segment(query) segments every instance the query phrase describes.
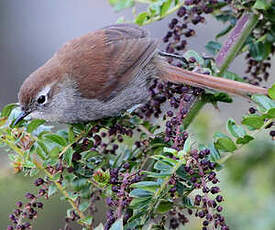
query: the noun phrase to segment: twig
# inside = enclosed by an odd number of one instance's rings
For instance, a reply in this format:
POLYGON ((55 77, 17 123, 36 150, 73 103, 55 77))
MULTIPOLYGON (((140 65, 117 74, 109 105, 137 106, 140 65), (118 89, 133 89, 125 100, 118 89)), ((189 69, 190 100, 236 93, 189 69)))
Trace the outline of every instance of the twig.
MULTIPOLYGON (((261 128, 261 129, 255 131, 250 135, 254 137, 255 137, 273 122, 273 119, 269 119, 269 120, 265 122, 265 123, 261 128)), ((233 152, 231 153, 227 153, 226 156, 225 156, 222 158, 216 161, 218 162, 216 163, 223 164, 234 155, 233 152)), ((238 148, 238 151, 244 147, 242 146, 246 146, 244 144, 242 145, 238 148)))
POLYGON ((147 128, 140 124, 139 126, 138 124, 138 128, 144 132, 148 137, 153 138, 155 137, 154 134, 151 133, 147 128))
POLYGON ((78 142, 79 140, 85 136, 86 132, 84 131, 82 131, 76 138, 73 142, 69 144, 60 152, 59 157, 60 159, 64 153, 74 144, 78 142))

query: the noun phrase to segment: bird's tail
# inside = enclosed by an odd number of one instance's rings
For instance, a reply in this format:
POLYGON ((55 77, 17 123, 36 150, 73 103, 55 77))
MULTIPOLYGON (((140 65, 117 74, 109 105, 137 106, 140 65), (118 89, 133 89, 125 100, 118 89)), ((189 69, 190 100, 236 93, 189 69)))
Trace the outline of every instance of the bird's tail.
POLYGON ((207 88, 225 92, 236 95, 247 96, 253 94, 262 94, 267 95, 267 89, 249 84, 239 82, 232 80, 219 77, 214 77, 209 75, 192 72, 172 65, 161 59, 158 63, 159 74, 158 74, 160 78, 171 82, 187 84, 188 85, 203 88, 207 88))

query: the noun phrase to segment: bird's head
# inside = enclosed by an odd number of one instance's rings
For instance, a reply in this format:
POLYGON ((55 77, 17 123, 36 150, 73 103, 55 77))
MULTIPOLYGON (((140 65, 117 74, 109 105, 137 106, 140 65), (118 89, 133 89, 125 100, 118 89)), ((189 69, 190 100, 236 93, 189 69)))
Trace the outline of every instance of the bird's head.
MULTIPOLYGON (((55 109, 57 108, 57 104, 62 103, 62 102, 57 103, 57 98, 63 83, 62 79, 64 79, 64 74, 62 74, 54 60, 51 60, 34 72, 25 80, 20 89, 18 95, 19 103, 21 108, 21 112, 14 123, 15 125, 24 118, 29 115, 33 118, 43 119, 48 120, 57 120, 53 118, 59 115, 59 111, 55 109)), ((61 110, 62 106, 59 107, 61 110)))

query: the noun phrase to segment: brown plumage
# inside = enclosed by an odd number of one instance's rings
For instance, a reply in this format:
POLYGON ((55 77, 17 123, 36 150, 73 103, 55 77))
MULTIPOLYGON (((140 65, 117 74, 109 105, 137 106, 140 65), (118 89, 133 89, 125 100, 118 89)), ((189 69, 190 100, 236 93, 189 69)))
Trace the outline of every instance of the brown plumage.
POLYGON ((166 63, 164 59, 158 55, 157 45, 158 41, 150 38, 149 33, 136 25, 124 24, 119 24, 106 27, 95 32, 92 32, 68 42, 46 63, 28 77, 23 84, 19 93, 19 101, 23 110, 25 111, 25 115, 31 113, 36 117, 64 122, 75 122, 92 120, 107 116, 115 115, 120 111, 136 104, 142 103, 147 100, 149 94, 144 90, 149 87, 151 78, 157 77, 174 82, 187 84, 201 87, 212 88, 235 94, 243 95, 249 93, 259 93, 266 94, 266 89, 221 78, 217 78, 184 70, 166 63), (41 94, 46 97, 46 101, 39 105, 36 101, 41 94))

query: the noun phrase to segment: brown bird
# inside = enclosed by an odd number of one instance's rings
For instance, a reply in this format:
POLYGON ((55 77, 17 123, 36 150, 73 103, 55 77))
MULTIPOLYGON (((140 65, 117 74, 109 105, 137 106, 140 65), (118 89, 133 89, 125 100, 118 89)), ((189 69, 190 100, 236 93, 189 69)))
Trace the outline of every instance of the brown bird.
POLYGON ((218 90, 238 95, 255 94, 266 94, 267 90, 263 88, 222 78, 192 72, 170 65, 159 54, 157 46, 158 41, 150 37, 147 31, 135 25, 127 24, 110 25, 96 32, 92 32, 68 42, 43 65, 29 76, 24 82, 19 91, 19 100, 22 112, 16 120, 15 124, 30 114, 32 118, 36 118, 60 122, 70 123, 85 122, 115 115, 136 105, 144 103, 150 98, 148 89, 152 79, 158 78, 176 83, 183 83, 188 85, 218 90))

